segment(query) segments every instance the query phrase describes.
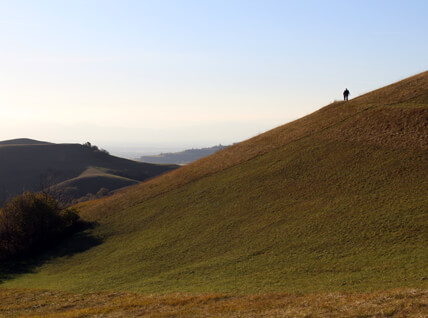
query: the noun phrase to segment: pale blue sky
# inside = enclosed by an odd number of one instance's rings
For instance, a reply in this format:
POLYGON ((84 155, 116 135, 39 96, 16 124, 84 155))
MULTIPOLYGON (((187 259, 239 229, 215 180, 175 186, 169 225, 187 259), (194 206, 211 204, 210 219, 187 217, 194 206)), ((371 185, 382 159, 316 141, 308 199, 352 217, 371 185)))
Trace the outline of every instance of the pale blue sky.
POLYGON ((154 0, 150 1, 101 0, 39 1, 0 0, 0 140, 21 137, 27 137, 57 142, 84 142, 88 140, 107 149, 117 148, 121 145, 128 147, 177 147, 208 146, 219 143, 226 144, 242 140, 307 114, 341 97, 343 89, 348 86, 352 97, 420 72, 427 70, 428 42, 428 1, 360 1, 242 1, 233 0, 193 1, 154 0))

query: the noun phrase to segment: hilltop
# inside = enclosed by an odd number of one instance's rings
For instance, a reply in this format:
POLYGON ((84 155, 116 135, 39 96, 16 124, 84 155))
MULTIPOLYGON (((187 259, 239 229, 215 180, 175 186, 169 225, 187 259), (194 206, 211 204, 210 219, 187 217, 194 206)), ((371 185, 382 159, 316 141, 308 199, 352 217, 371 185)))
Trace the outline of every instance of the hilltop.
POLYGON ((137 160, 148 163, 163 164, 187 164, 195 161, 202 158, 213 154, 227 147, 228 146, 219 145, 218 146, 196 149, 188 149, 180 152, 170 153, 162 153, 158 155, 148 156, 142 156, 137 160))
POLYGON ((86 202, 81 205, 83 219, 98 222, 97 227, 71 239, 45 258, 50 261, 33 268, 30 273, 4 277, 4 286, 59 289, 71 291, 120 290, 154 293, 182 292, 187 293, 225 292, 234 293, 363 291, 407 287, 427 288, 426 269, 428 250, 426 242, 428 142, 428 71, 345 102, 335 102, 305 117, 230 147, 159 177, 126 189, 104 199, 86 202), (90 237, 102 241, 89 248, 90 237))
POLYGON ((10 140, 0 141, 0 145, 40 145, 45 144, 43 145, 50 144, 52 143, 41 141, 25 138, 21 138, 19 139, 14 139, 10 140))
POLYGON ((20 193, 25 190, 38 191, 49 187, 61 192, 66 200, 75 200, 91 194, 95 195, 99 190, 104 188, 103 194, 127 186, 135 184, 176 168, 174 165, 162 165, 146 164, 112 156, 94 146, 75 144, 57 144, 27 139, 16 139, 0 142, 0 206, 6 198, 20 193))

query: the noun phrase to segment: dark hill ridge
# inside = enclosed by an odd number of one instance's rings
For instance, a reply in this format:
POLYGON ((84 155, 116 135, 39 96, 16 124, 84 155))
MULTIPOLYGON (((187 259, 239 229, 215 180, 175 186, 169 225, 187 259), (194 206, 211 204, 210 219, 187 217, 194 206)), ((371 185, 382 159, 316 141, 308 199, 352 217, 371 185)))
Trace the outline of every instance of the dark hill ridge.
MULTIPOLYGON (((426 229, 428 198, 427 168, 428 164, 428 71, 346 102, 334 103, 300 119, 228 148, 176 170, 119 192, 108 198, 82 203, 82 217, 97 221, 99 226, 87 233, 104 239, 103 243, 84 252, 50 261, 28 275, 22 275, 5 282, 5 286, 48 288, 80 291, 97 290, 132 290, 149 293, 188 292, 221 292, 254 293, 300 291, 375 290, 400 287, 427 288, 426 269, 428 251, 426 229)), ((77 238, 67 243, 69 247, 79 242, 77 238)))
POLYGON ((181 165, 190 163, 219 151, 226 148, 228 146, 219 145, 207 148, 193 149, 188 149, 180 152, 170 153, 162 153, 158 155, 148 156, 142 156, 137 160, 148 163, 163 164, 179 164, 181 165))
POLYGON ((19 139, 14 139, 10 140, 0 141, 0 145, 43 145, 50 144, 52 143, 41 141, 25 138, 21 138, 19 139))
MULTIPOLYGON (((86 170, 91 167, 96 167, 104 171, 104 182, 110 177, 117 181, 117 177, 129 178, 129 182, 125 182, 126 185, 135 184, 175 168, 173 165, 157 165, 140 163, 125 159, 112 156, 102 151, 78 144, 55 144, 19 139, 21 140, 3 142, 0 146, 0 193, 4 197, 18 194, 25 190, 38 191, 48 186, 52 186, 80 176, 86 170)), ((82 187, 94 194, 101 188, 106 187, 99 177, 98 182, 90 181, 91 186, 86 182, 84 177, 80 177, 79 181, 80 189, 74 189, 76 193, 82 194, 82 187)), ((115 183, 107 182, 114 187, 108 190, 114 190, 121 186, 124 182, 115 183)), ((72 199, 78 198, 71 191, 72 199)), ((72 186, 76 188, 76 183, 72 186)))

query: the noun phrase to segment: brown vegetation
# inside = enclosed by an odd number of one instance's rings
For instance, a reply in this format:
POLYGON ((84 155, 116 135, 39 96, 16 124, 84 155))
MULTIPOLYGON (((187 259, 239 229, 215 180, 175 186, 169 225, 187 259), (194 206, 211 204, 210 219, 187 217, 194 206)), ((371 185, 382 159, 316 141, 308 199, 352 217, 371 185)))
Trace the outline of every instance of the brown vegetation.
POLYGON ((32 253, 42 249, 53 239, 63 236, 67 233, 71 232, 79 223, 79 216, 74 209, 62 209, 60 203, 47 193, 33 193, 27 192, 22 195, 15 197, 6 203, 0 211, 0 260, 14 256, 32 253))
POLYGON ((235 295, 221 294, 210 294, 188 295, 177 294, 163 295, 143 295, 134 293, 114 292, 97 292, 81 294, 75 294, 57 291, 18 289, 0 289, 0 317, 136 317, 416 317, 425 317, 428 313, 428 291, 413 289, 400 289, 367 293, 286 294, 235 295))

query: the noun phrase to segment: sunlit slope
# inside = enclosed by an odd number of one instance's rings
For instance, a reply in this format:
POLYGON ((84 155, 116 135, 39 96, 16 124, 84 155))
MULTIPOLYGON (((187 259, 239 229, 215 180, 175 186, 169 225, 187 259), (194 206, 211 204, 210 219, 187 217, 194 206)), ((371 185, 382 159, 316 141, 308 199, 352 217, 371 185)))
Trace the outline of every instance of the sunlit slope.
MULTIPOLYGON (((83 208, 82 215, 100 223, 90 234, 104 240, 101 244, 75 254, 50 260, 30 274, 25 274, 5 281, 6 286, 50 288, 73 290, 133 290, 147 292, 247 292, 381 289, 395 287, 427 287, 428 239, 427 234, 428 184, 427 180, 428 160, 428 72, 416 76, 349 101, 334 103, 308 116, 231 147, 214 155, 140 185, 128 189, 109 198, 88 203, 83 208)), ((82 240, 75 238, 60 248, 62 254, 82 240)))
MULTIPOLYGON (((362 141, 366 144, 375 145, 385 143, 389 143, 391 147, 405 147, 406 143, 418 145, 425 148, 427 143, 426 124, 425 120, 428 100, 428 71, 374 91, 346 102, 339 102, 331 104, 307 116, 230 147, 170 173, 164 175, 124 193, 123 200, 118 196, 108 201, 104 201, 103 214, 111 209, 116 212, 116 206, 133 205, 146 199, 182 185, 246 161, 265 153, 319 133, 326 133, 327 129, 333 140, 342 140, 350 142, 362 141), (417 120, 416 127, 410 122, 417 120), (400 103, 399 108, 393 107, 400 103)), ((100 211, 99 206, 95 205, 95 214, 100 211)))

